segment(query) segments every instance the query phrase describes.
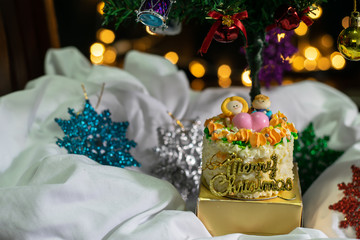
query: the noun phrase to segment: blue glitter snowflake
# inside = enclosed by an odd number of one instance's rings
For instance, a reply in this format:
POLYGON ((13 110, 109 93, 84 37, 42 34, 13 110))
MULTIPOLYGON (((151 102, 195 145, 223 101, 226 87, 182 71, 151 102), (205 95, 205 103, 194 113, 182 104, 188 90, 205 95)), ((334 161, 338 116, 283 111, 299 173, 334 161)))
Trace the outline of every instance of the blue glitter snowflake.
POLYGON ((55 118, 55 122, 61 127, 65 135, 62 139, 58 139, 56 143, 58 146, 66 148, 69 153, 84 155, 104 165, 109 165, 119 167, 135 166, 139 167, 140 165, 131 155, 129 151, 131 147, 135 147, 136 143, 134 141, 126 139, 126 134, 129 123, 127 122, 112 122, 109 110, 105 110, 99 115, 95 110, 86 98, 83 112, 79 113, 75 113, 74 109, 69 108, 68 112, 72 118, 66 120, 55 118))

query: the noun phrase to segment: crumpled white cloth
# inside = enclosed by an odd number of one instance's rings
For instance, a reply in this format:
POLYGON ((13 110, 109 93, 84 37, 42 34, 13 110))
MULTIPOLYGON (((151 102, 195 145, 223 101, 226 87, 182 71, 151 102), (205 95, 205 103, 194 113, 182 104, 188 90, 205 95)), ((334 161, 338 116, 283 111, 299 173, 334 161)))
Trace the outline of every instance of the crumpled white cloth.
POLYGON ((239 233, 213 238, 193 212, 184 211, 184 203, 174 187, 168 183, 150 176, 149 168, 158 162, 152 148, 157 145, 156 128, 172 122, 166 111, 172 112, 177 118, 188 119, 199 117, 201 121, 220 113, 220 104, 227 96, 238 95, 248 100, 249 88, 209 89, 202 92, 191 91, 185 74, 162 57, 132 51, 127 55, 124 70, 102 66, 93 66, 74 47, 48 51, 45 64, 46 75, 30 82, 23 91, 18 91, 0 98, 0 239, 227 239, 321 239, 347 237, 355 237, 354 232, 338 228, 339 214, 326 208, 341 199, 336 183, 350 181, 350 165, 355 163, 359 166, 360 119, 357 107, 350 99, 338 91, 320 83, 309 81, 262 91, 272 100, 272 111, 282 110, 300 131, 312 121, 319 136, 329 135, 331 139, 329 146, 334 149, 347 151, 343 156, 317 179, 304 196, 304 228, 298 228, 286 235, 272 236, 250 236, 239 233), (85 100, 80 84, 84 84, 92 105, 96 106, 103 82, 106 86, 97 112, 110 109, 112 121, 130 121, 127 137, 139 144, 131 152, 135 159, 142 164, 141 168, 129 168, 123 169, 101 165, 83 156, 70 154, 55 144, 57 137, 62 137, 63 133, 53 119, 57 118, 68 119, 67 108, 81 110, 85 100))

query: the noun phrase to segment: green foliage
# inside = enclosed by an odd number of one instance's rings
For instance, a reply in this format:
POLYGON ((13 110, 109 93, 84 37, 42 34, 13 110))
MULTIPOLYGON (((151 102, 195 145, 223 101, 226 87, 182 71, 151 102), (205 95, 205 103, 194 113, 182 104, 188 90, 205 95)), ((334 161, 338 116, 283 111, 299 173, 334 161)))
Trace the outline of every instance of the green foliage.
POLYGON ((135 14, 134 10, 138 8, 138 7, 141 3, 141 0, 104 0, 105 5, 104 6, 103 10, 104 14, 104 20, 103 25, 107 25, 111 23, 115 23, 116 30, 125 20, 129 18, 133 18, 135 14))
POLYGON ((343 153, 343 151, 339 151, 333 150, 328 148, 328 141, 330 140, 328 136, 321 137, 317 137, 312 123, 310 123, 299 135, 298 139, 294 144, 294 161, 298 163, 300 183, 303 194, 320 175, 323 171, 336 161, 343 153))
POLYGON ((210 135, 209 130, 207 127, 204 129, 204 133, 207 139, 211 138, 211 133, 210 135))
POLYGON ((249 142, 246 143, 241 141, 233 141, 232 144, 234 145, 238 145, 240 148, 245 149, 247 147, 251 148, 251 146, 249 142))
MULTIPOLYGON (((226 15, 232 15, 246 10, 248 12, 249 18, 243 21, 244 25, 253 32, 263 31, 266 27, 274 22, 273 15, 276 9, 283 4, 287 4, 295 7, 301 11, 302 10, 314 4, 319 4, 322 2, 326 2, 326 0, 295 0, 291 1, 285 0, 265 0, 261 1, 247 0, 178 0, 173 5, 169 17, 169 19, 188 22, 193 21, 203 23, 207 22, 207 13, 212 10, 220 12, 226 15)), ((104 25, 111 23, 115 23, 116 28, 117 28, 128 19, 135 19, 136 15, 135 10, 138 10, 141 4, 141 0, 103 0, 105 4, 104 10, 104 25)))

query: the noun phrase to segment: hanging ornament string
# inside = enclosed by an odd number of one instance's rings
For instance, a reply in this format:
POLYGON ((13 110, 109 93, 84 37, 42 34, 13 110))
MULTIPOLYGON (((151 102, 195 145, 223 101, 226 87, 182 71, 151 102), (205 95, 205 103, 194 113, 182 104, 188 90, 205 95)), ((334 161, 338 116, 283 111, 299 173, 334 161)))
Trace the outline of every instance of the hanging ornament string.
POLYGON ((81 85, 83 92, 85 100, 89 100, 88 97, 87 92, 84 85, 85 84, 81 84, 81 85))
POLYGON ((357 11, 356 0, 354 0, 354 11, 352 12, 356 12, 357 11))
POLYGON ((217 20, 212 26, 203 42, 200 50, 199 51, 200 54, 206 53, 210 45, 216 31, 221 24, 225 25, 229 27, 233 25, 237 26, 243 33, 245 37, 246 41, 246 47, 247 45, 247 36, 245 27, 240 20, 242 20, 248 18, 248 14, 247 11, 240 12, 233 15, 224 15, 218 12, 214 11, 210 11, 208 14, 210 17, 217 20))
MULTIPOLYGON (((104 84, 103 82, 101 90, 98 100, 98 101, 95 108, 96 109, 99 107, 103 94, 105 86, 105 82, 104 84)), ((85 87, 82 88, 85 89, 85 87)))
POLYGON ((174 120, 177 125, 179 125, 182 130, 184 130, 184 126, 181 121, 174 116, 171 112, 167 112, 170 117, 174 120))

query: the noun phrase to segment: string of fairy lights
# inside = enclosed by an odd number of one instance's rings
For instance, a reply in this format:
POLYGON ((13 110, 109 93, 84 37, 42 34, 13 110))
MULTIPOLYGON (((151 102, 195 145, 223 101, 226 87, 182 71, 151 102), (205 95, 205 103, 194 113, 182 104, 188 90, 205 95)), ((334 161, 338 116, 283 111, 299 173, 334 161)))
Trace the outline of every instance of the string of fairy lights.
MULTIPOLYGON (((301 22, 299 27, 294 30, 296 37, 298 52, 291 57, 290 62, 294 72, 304 73, 308 72, 334 70, 342 70, 346 64, 344 57, 338 52, 334 46, 334 40, 332 36, 328 34, 323 34, 317 39, 310 39, 308 26, 301 22)), ((160 40, 152 35, 156 35, 146 26, 147 36, 132 40, 128 40, 124 39, 115 41, 116 39, 115 33, 111 29, 99 28, 96 34, 97 41, 90 46, 90 59, 93 64, 98 64, 118 66, 117 55, 123 55, 130 50, 134 49, 145 52, 160 40)), ((232 69, 230 65, 226 64, 220 64, 217 68, 218 86, 224 88, 230 87, 234 81, 241 81, 242 85, 250 88, 252 84, 250 77, 250 71, 246 69, 241 70, 241 74, 235 74, 238 70, 232 69)), ((206 84, 204 79, 208 71, 206 61, 198 58, 191 60, 188 64, 188 69, 192 76, 191 85, 192 89, 197 90, 201 90, 205 88, 206 84)), ((170 51, 164 54, 164 57, 174 64, 178 64, 181 57, 176 51, 170 51)), ((322 15, 322 9, 319 5, 316 10, 309 14, 310 19, 319 19, 322 15)), ((103 11, 104 3, 100 2, 97 6, 98 13, 102 15, 103 11)), ((288 78, 284 78, 283 85, 292 84, 295 80, 288 78)), ((347 29, 349 20, 346 16, 342 21, 342 26, 347 29)), ((283 37, 283 33, 277 35, 279 43, 283 37)))

